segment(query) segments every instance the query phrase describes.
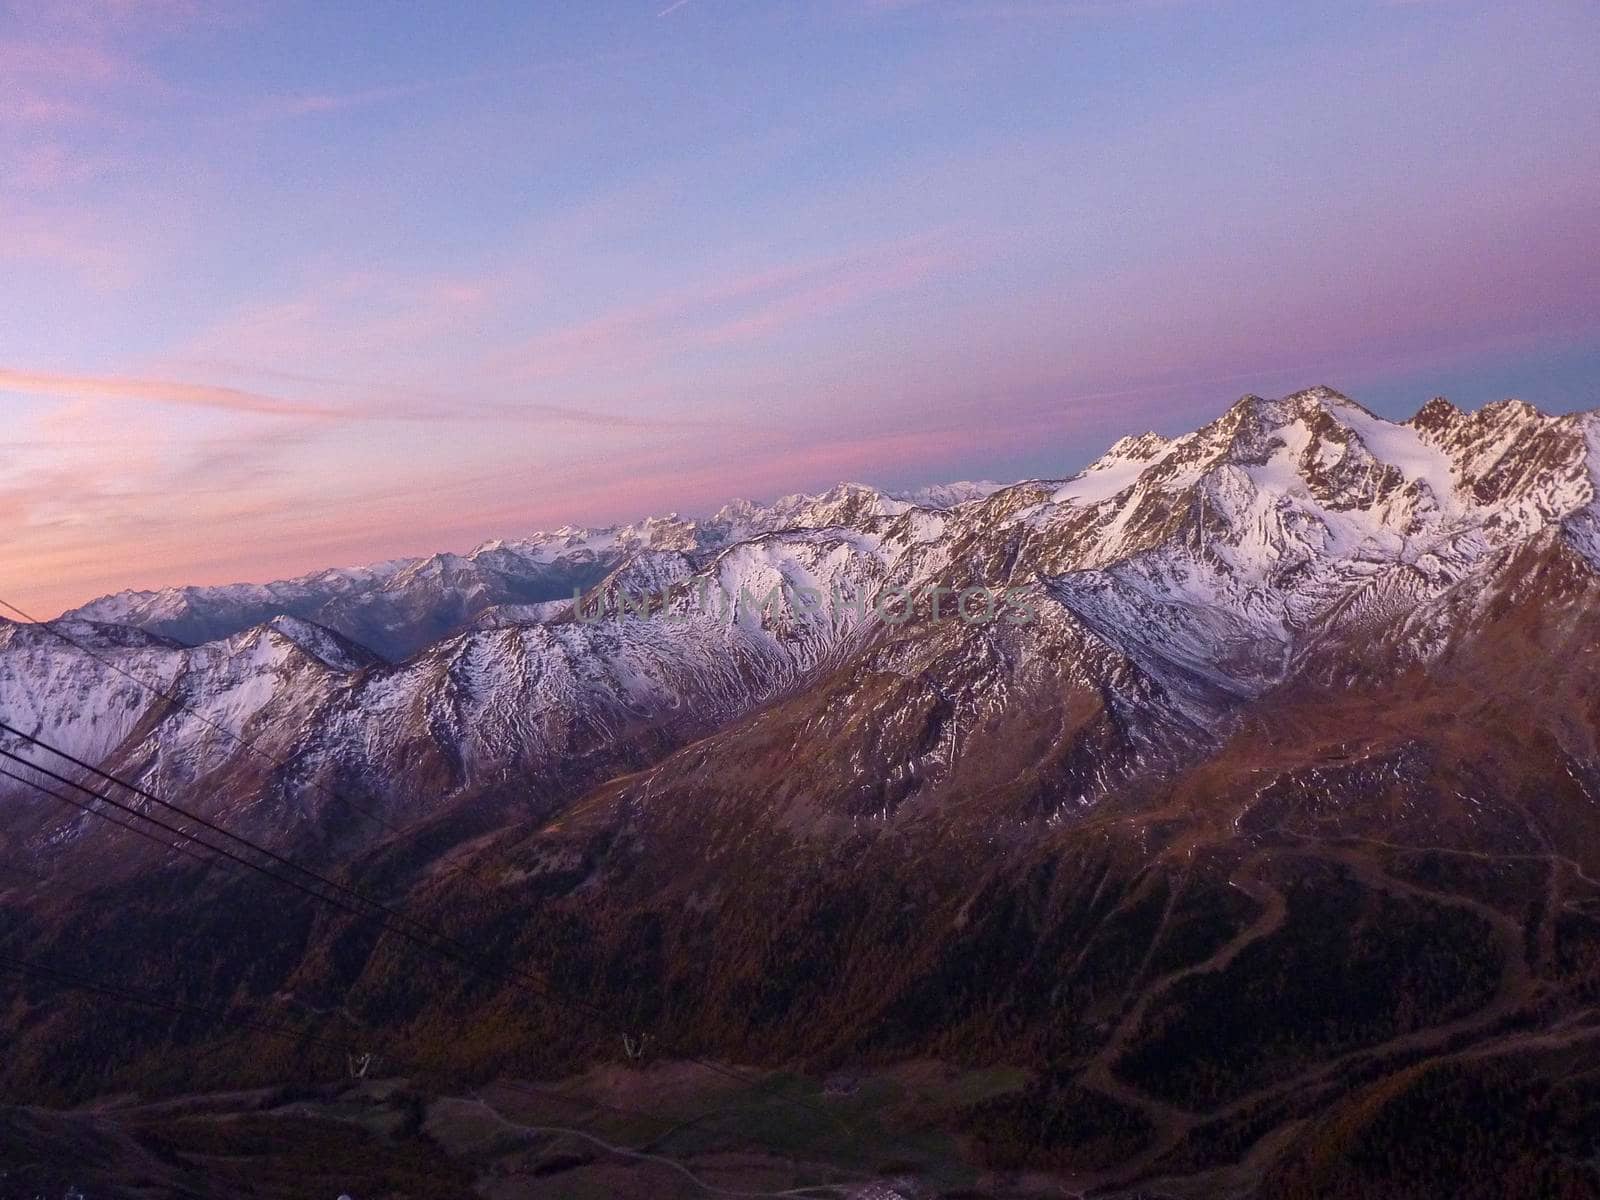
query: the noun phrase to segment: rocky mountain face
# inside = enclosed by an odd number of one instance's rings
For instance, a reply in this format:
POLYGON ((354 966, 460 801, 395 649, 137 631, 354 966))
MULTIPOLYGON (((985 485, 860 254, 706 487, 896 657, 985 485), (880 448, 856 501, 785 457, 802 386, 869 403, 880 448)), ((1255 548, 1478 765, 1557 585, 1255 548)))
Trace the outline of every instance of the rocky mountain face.
MULTIPOLYGON (((575 531, 283 584, 106 597, 63 620, 79 649, 30 626, 0 625, 0 717, 111 771, 404 900, 408 911, 537 969, 553 986, 677 1046, 748 1062, 889 1062, 927 1056, 1026 1068, 1027 1089, 947 1117, 989 1162, 1050 1166, 1088 1190, 1162 1186, 1164 1194, 1409 1195, 1475 1170, 1481 1141, 1484 1178, 1579 1196, 1595 1178, 1579 1123, 1537 1112, 1600 1112, 1600 569, 1600 413, 1552 417, 1512 400, 1467 413, 1434 399, 1407 422, 1386 421, 1327 388, 1271 400, 1248 396, 1191 435, 1127 437, 1075 477, 891 495, 859 486, 606 531, 575 531), (1363 1180, 1360 1147, 1416 1134, 1416 1179, 1363 1180), (1458 1149, 1429 1158, 1426 1115, 1453 1081, 1484 1099, 1439 1119, 1458 1149)), ((215 1001, 288 1014, 311 1030, 361 1028, 461 1071, 556 1069, 612 1052, 604 1035, 493 986, 415 965, 393 938, 280 897, 266 920, 257 884, 193 865, 0 780, 0 841, 46 878, 0 884, 9 948, 106 953, 148 978, 183 973, 215 1001)), ((47 1062, 75 1064, 51 1085, 82 1096, 108 1056, 128 1078, 151 1079, 151 1057, 211 1047, 203 1031, 155 1028, 131 1051, 74 1022, 71 1001, 33 996, 6 1019, 36 1049, 0 1069, 0 1082, 38 1087, 47 1062)), ((220 1051, 205 1069, 239 1071, 255 1059, 220 1051)))

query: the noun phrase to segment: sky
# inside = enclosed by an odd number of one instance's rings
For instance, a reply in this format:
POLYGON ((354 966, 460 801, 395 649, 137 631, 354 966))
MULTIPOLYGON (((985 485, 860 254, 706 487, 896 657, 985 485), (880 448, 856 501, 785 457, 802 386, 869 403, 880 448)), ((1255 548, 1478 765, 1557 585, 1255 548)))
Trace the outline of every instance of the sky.
POLYGON ((1326 383, 1393 417, 1442 392, 1467 408, 1515 394, 1554 412, 1600 406, 1600 3, 1584 2, 1114 0, 591 0, 583 4, 202 3, 198 0, 0 0, 0 596, 42 617, 111 590, 277 578, 575 524, 600 524, 860 480, 884 486, 1071 474, 1124 432, 1194 429, 1246 392, 1274 395, 1326 383))

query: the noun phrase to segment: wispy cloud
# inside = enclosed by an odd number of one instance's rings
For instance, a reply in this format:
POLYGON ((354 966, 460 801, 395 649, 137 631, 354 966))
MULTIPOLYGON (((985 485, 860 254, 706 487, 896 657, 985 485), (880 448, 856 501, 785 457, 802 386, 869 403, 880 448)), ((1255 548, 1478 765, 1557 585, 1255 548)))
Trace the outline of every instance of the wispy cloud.
MULTIPOLYGON (((604 65, 639 60, 648 55, 636 50, 609 50, 599 53, 525 62, 515 67, 482 70, 348 90, 333 85, 325 89, 267 96, 247 111, 248 118, 261 121, 319 116, 359 109, 493 83, 500 83, 557 72, 580 72, 604 65)), ((689 1, 679 0, 674 8, 689 1)))
POLYGON ((88 124, 114 113, 110 99, 129 87, 150 88, 157 80, 135 55, 113 42, 88 36, 51 34, 44 36, 0 38, 0 129, 31 130, 88 124))
POLYGON ((690 0, 673 0, 675 1, 656 13, 658 18, 665 17, 685 6, 690 0))
POLYGON ((36 40, 0 39, 0 71, 8 81, 25 80, 61 86, 93 84, 97 85, 129 80, 142 74, 131 60, 103 46, 86 42, 67 42, 56 40, 36 40))
POLYGON ((335 421, 380 422, 548 424, 563 423, 590 427, 643 430, 697 426, 703 423, 641 417, 554 404, 528 398, 486 399, 450 396, 413 388, 389 388, 312 376, 287 376, 301 382, 359 389, 370 394, 343 405, 290 399, 236 387, 204 383, 0 368, 0 392, 71 400, 126 401, 210 409, 239 414, 335 421))
POLYGON ((490 370, 513 380, 560 379, 651 360, 660 361, 686 348, 712 348, 770 338, 789 328, 919 284, 960 264, 963 253, 948 231, 937 231, 729 274, 603 311, 586 319, 544 330, 491 360, 490 370))
POLYGON ((269 97, 256 106, 250 115, 256 120, 271 120, 326 115, 414 97, 434 90, 439 84, 426 82, 379 87, 346 92, 319 92, 269 97))
POLYGON ((0 391, 50 397, 119 400, 176 405, 273 416, 327 418, 342 415, 339 410, 322 405, 305 403, 230 387, 207 384, 117 376, 85 375, 0 368, 0 391))

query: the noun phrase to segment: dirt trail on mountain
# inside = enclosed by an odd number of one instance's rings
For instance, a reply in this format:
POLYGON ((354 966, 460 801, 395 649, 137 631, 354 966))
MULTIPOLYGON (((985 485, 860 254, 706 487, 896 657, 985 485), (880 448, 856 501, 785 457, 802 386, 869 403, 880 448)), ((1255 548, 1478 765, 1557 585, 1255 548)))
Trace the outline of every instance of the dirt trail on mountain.
POLYGON ((1095 1187, 1138 1177, 1148 1166, 1175 1147, 1204 1117, 1155 1097, 1118 1077, 1114 1067, 1140 1028, 1152 1004, 1175 985, 1192 976, 1223 971, 1248 945, 1279 932, 1287 918, 1287 904, 1280 891, 1248 874, 1264 857, 1256 854, 1245 860, 1229 879, 1230 884, 1246 892, 1262 909, 1256 920, 1202 962, 1164 976, 1146 990, 1119 1021, 1111 1036, 1078 1079, 1084 1085, 1145 1115, 1157 1133, 1150 1147, 1116 1170, 1091 1177, 1085 1185, 1095 1187))
MULTIPOLYGON (((1260 850, 1243 861, 1228 880, 1262 906, 1257 919, 1204 961, 1162 977, 1148 987, 1119 1021, 1110 1038, 1078 1078, 1079 1083, 1142 1114, 1156 1131, 1149 1146, 1113 1170, 1082 1175, 1074 1183, 1089 1193, 1152 1181, 1151 1169, 1202 1124, 1242 1116, 1266 1103, 1285 1101, 1294 1096, 1339 1090, 1340 1079, 1357 1072, 1381 1077, 1385 1061, 1442 1052, 1452 1057, 1496 1053, 1494 1046, 1455 1049, 1451 1044, 1484 1033, 1536 999, 1537 982, 1529 965, 1523 926, 1502 912, 1478 900, 1396 879, 1355 849, 1322 845, 1260 850), (1248 945, 1279 932, 1287 919, 1287 903, 1282 892, 1255 875, 1264 864, 1280 858, 1301 858, 1329 863, 1346 870, 1366 889, 1469 912, 1484 921, 1491 930, 1500 964, 1500 976, 1490 1001, 1467 1015, 1340 1054, 1294 1076, 1242 1094, 1212 1111, 1194 1111, 1161 1099, 1116 1075, 1115 1064, 1133 1041, 1152 1005, 1183 979, 1224 970, 1248 945)), ((1282 1126, 1253 1146, 1245 1162, 1226 1170, 1235 1177, 1249 1163, 1251 1176, 1263 1173, 1287 1141, 1290 1130, 1282 1126)), ((1557 1045, 1595 1034, 1578 1028, 1569 1032, 1541 1035, 1557 1045)), ((1553 855, 1516 856, 1563 863, 1589 882, 1572 861, 1553 855)))

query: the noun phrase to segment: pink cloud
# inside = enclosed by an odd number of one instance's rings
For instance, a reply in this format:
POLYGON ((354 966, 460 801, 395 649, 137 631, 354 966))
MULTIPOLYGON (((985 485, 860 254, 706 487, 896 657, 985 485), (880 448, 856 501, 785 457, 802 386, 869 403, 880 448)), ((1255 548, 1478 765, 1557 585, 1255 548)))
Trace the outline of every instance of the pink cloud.
POLYGON ((0 368, 0 392, 9 391, 37 396, 151 402, 272 416, 329 417, 341 415, 337 410, 319 405, 307 404, 229 387, 202 384, 112 376, 81 375, 0 368))
POLYGON ((24 79, 47 82, 55 86, 112 83, 138 77, 141 73, 129 60, 102 46, 81 42, 0 40, 0 76, 11 80, 24 79))
POLYGON ((609 369, 662 358, 685 344, 712 346, 767 337, 783 329, 922 282, 962 261, 945 232, 899 239, 845 253, 759 268, 674 290, 533 336, 487 364, 491 373, 522 380, 559 378, 593 368, 609 369))
POLYGON ((952 255, 928 252, 890 260, 863 264, 858 269, 845 269, 835 277, 794 289, 734 319, 698 331, 691 336, 704 344, 713 345, 764 337, 788 327, 885 294, 903 290, 929 279, 958 260, 952 255))
POLYGON ((98 290, 109 290, 125 284, 133 274, 133 258, 127 247, 117 245, 61 215, 49 222, 29 213, 5 212, 0 205, 0 219, 6 222, 5 236, 0 241, 0 260, 47 262, 75 271, 98 290))
MULTIPOLYGON (((0 40, 0 130, 38 131, 91 122, 101 116, 106 97, 115 89, 141 77, 136 65, 119 54, 96 45, 32 41, 0 40)), ((20 182, 14 177, 8 181, 14 185, 20 182)))
MULTIPOLYGON (((132 401, 217 410, 236 414, 335 421, 458 422, 550 422, 607 428, 653 429, 698 423, 647 419, 526 400, 483 400, 459 399, 415 389, 371 389, 376 394, 340 405, 289 399, 233 386, 127 377, 0 369, 0 392, 89 401, 132 401)), ((328 384, 337 381, 299 376, 298 381, 328 384)))
POLYGON ((349 370, 352 362, 395 369, 397 374, 410 375, 409 364, 423 351, 443 348, 470 335, 486 318, 507 289, 507 280, 499 275, 410 276, 392 271, 327 269, 308 272, 304 281, 286 297, 249 303, 228 314, 172 351, 173 359, 218 359, 276 369, 287 363, 301 364, 308 375, 349 370))
POLYGON ((20 85, 13 85, 5 95, 0 95, 0 125, 35 126, 58 125, 69 121, 84 120, 92 115, 93 109, 83 103, 28 90, 20 85))

